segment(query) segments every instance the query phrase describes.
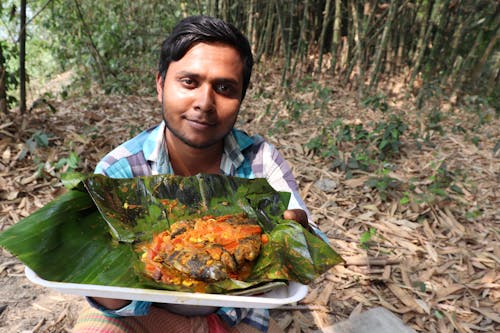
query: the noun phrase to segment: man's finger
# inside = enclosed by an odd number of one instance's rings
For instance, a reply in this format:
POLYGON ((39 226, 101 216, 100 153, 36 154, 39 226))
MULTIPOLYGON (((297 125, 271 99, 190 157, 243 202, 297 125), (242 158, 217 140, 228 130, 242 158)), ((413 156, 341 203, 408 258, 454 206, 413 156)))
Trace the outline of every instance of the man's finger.
POLYGON ((306 212, 304 210, 300 209, 292 209, 290 210, 286 210, 282 216, 286 219, 293 220, 299 223, 306 228, 310 227, 309 226, 306 212))

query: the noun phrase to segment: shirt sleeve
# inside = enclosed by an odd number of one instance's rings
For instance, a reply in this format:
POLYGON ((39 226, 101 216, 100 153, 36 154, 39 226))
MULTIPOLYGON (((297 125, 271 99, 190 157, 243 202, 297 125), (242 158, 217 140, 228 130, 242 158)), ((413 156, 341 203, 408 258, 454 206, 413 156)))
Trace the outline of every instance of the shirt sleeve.
POLYGON ((253 327, 262 332, 267 332, 269 324, 269 310, 265 309, 257 309, 235 308, 223 307, 218 310, 216 314, 228 325, 232 327, 242 322, 243 322, 253 327))
POLYGON ((291 192, 291 197, 289 202, 288 209, 301 209, 306 212, 310 223, 312 222, 310 213, 299 193, 298 185, 288 162, 283 157, 279 151, 272 145, 267 142, 261 145, 262 153, 262 160, 264 176, 273 188, 278 191, 291 192))
POLYGON ((314 233, 327 243, 329 243, 329 239, 318 227, 312 220, 311 215, 304 202, 299 192, 298 185, 289 164, 275 147, 268 143, 264 143, 260 149, 263 149, 262 153, 263 161, 262 160, 264 175, 270 184, 276 191, 285 191, 291 193, 291 197, 288 205, 288 209, 301 209, 305 211, 308 217, 309 224, 314 233))
POLYGON ((140 316, 147 315, 149 311, 150 307, 152 303, 143 301, 135 301, 137 300, 132 301, 127 305, 119 309, 114 310, 110 310, 102 306, 89 297, 85 297, 90 306, 97 309, 102 312, 105 316, 114 318, 118 317, 133 316, 140 316))

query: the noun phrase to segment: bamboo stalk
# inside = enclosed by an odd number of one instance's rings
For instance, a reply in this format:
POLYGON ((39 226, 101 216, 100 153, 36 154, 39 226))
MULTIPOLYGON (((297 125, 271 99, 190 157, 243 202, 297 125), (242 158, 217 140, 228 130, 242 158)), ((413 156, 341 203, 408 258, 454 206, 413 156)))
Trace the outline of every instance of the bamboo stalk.
POLYGON ((493 34, 493 36, 490 40, 478 62, 477 62, 472 70, 471 79, 472 77, 472 82, 478 81, 484 66, 495 48, 496 45, 500 38, 500 15, 497 15, 495 21, 492 25, 497 27, 493 34))
POLYGON ((326 31, 328 24, 330 20, 330 14, 331 0, 326 0, 325 7, 323 13, 323 17, 321 33, 319 39, 319 49, 318 70, 318 74, 321 74, 322 63, 324 50, 324 44, 326 31))
POLYGON ((299 36, 299 40, 293 66, 292 65, 291 73, 292 77, 295 73, 297 64, 299 63, 299 60, 303 62, 304 57, 307 52, 306 35, 306 31, 308 15, 309 5, 309 0, 304 0, 304 14, 301 21, 299 36))
POLYGON ((279 1, 275 1, 275 6, 278 18, 279 27, 280 27, 282 43, 284 51, 285 57, 285 64, 283 67, 281 79, 281 86, 286 86, 287 82, 286 78, 289 67, 290 55, 290 42, 286 33, 285 24, 285 19, 284 14, 282 8, 278 2, 279 1))
MULTIPOLYGON (((429 23, 428 18, 430 14, 430 2, 425 0, 422 9, 423 14, 423 18, 421 21, 421 27, 417 44, 416 49, 415 56, 413 60, 413 70, 409 79, 407 92, 406 96, 407 98, 412 89, 417 75, 420 70, 421 65, 423 61, 424 55, 427 48, 426 46, 431 35, 432 27, 429 27, 429 23)), ((437 6, 432 9, 434 11, 437 6)))
POLYGON ((391 29, 397 10, 396 10, 399 4, 399 1, 392 1, 390 5, 387 19, 381 39, 380 43, 376 49, 376 53, 371 78, 370 77, 369 91, 372 91, 375 86, 377 85, 381 63, 382 57, 382 52, 385 50, 388 40, 391 29))
POLYGON ((332 73, 335 74, 335 70, 337 62, 338 52, 341 34, 341 29, 342 7, 342 0, 335 0, 335 14, 333 28, 332 42, 331 51, 332 56, 331 61, 331 65, 332 73))

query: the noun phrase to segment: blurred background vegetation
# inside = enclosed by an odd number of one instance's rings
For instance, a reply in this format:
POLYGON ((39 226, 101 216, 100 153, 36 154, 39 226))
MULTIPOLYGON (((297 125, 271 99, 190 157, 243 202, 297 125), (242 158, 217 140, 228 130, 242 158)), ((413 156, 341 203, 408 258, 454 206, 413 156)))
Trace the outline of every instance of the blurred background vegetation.
POLYGON ((498 45, 500 24, 499 2, 492 0, 398 0, 394 1, 372 0, 368 1, 354 0, 205 0, 187 1, 149 0, 141 1, 119 0, 40 0, 26 1, 0 0, 0 112, 24 112, 40 99, 25 102, 27 92, 36 90, 60 73, 72 71, 73 82, 62 92, 63 96, 98 85, 105 93, 152 94, 154 87, 153 83, 160 43, 179 19, 188 15, 203 14, 220 17, 239 27, 250 39, 258 65, 263 64, 281 74, 280 86, 285 89, 305 77, 321 78, 357 91, 361 100, 374 96, 396 82, 407 97, 414 96, 418 106, 431 98, 446 98, 459 103, 467 96, 475 96, 498 111, 500 56, 498 45))

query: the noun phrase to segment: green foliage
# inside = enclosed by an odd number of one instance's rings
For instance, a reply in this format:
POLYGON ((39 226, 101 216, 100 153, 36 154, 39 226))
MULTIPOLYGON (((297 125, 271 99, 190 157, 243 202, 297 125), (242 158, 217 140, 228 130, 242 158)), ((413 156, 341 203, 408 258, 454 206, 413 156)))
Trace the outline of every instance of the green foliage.
POLYGON ((307 103, 294 98, 290 98, 285 101, 285 105, 287 109, 290 116, 291 120, 296 122, 300 124, 300 119, 302 114, 310 108, 310 105, 307 103))
POLYGON ((397 156, 400 151, 401 143, 400 138, 404 132, 409 128, 399 117, 395 115, 391 115, 389 121, 385 122, 381 122, 377 123, 373 131, 370 135, 373 143, 377 146, 380 160, 390 157, 397 156))
POLYGON ((57 170, 61 170, 65 172, 71 172, 76 170, 79 168, 80 158, 75 151, 71 151, 68 156, 69 157, 62 158, 59 160, 54 164, 54 168, 57 170))
POLYGON ((38 147, 48 147, 49 143, 49 134, 45 133, 41 131, 37 131, 27 140, 26 140, 22 151, 18 158, 21 160, 25 158, 28 152, 32 155, 33 155, 38 147))
POLYGON ((441 125, 442 119, 443 121, 443 116, 442 112, 438 109, 433 107, 427 116, 426 128, 427 132, 432 131, 436 131, 440 134, 442 135, 444 134, 444 130, 442 126, 441 125))
POLYGON ((373 239, 377 234, 377 230, 374 228, 369 228, 369 230, 362 233, 360 236, 359 243, 361 248, 362 247, 364 249, 369 249, 373 244, 373 239))
POLYGON ((358 169, 366 170, 380 162, 399 156, 401 145, 401 137, 408 128, 406 124, 397 116, 391 115, 387 121, 381 121, 374 124, 371 130, 364 128, 362 124, 344 124, 341 119, 337 119, 327 126, 322 128, 320 135, 313 138, 306 144, 306 147, 316 154, 325 158, 333 158, 332 168, 346 171, 358 169))
POLYGON ((172 27, 180 18, 182 14, 178 5, 172 2, 160 2, 151 0, 138 2, 132 1, 95 0, 87 1, 78 0, 66 2, 59 0, 54 3, 49 10, 44 10, 40 16, 41 25, 50 33, 47 37, 47 41, 53 51, 55 60, 62 71, 72 68, 78 69, 79 85, 89 85, 93 82, 98 82, 106 92, 136 92, 146 88, 150 93, 154 88, 154 76, 156 71, 159 51, 161 42, 172 27))
POLYGON ((383 94, 375 94, 377 95, 370 96, 362 100, 361 104, 365 107, 367 107, 373 110, 379 110, 383 112, 385 112, 389 110, 389 106, 387 102, 387 97, 383 94))
POLYGON ((17 98, 15 94, 17 88, 19 83, 17 74, 18 68, 18 51, 17 44, 12 43, 5 39, 5 40, 0 39, 0 65, 4 70, 6 90, 5 92, 7 97, 7 104, 11 107, 17 103, 17 98))
POLYGON ((377 177, 370 177, 364 184, 370 188, 376 189, 381 197, 382 201, 386 201, 392 197, 392 196, 396 196, 396 193, 400 186, 400 181, 390 176, 387 174, 391 171, 385 168, 381 171, 382 175, 377 177))

